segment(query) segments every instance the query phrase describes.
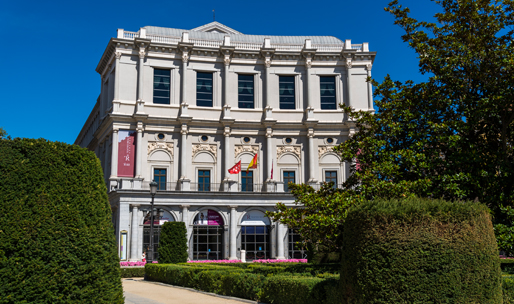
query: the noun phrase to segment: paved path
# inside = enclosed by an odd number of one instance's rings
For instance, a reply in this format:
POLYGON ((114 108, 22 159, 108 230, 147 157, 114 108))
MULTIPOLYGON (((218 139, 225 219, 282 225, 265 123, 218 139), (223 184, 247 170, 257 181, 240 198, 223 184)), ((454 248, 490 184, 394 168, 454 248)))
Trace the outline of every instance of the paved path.
POLYGON ((248 300, 216 295, 199 291, 193 289, 174 286, 153 282, 144 281, 143 278, 134 278, 132 279, 122 279, 125 299, 125 304, 207 304, 231 304, 254 303, 258 302, 248 300))

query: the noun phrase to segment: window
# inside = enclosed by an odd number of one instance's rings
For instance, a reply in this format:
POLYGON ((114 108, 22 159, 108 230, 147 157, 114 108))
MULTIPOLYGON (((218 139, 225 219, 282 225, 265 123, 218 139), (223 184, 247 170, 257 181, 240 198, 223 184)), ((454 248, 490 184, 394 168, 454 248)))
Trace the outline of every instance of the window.
POLYGON ((241 171, 242 185, 241 183, 242 188, 241 191, 246 192, 253 192, 253 171, 247 171, 249 172, 243 171, 241 171))
POLYGON ((248 75, 238 74, 238 108, 254 108, 254 75, 248 75))
POLYGON ((320 91, 321 105, 321 109, 326 110, 333 110, 337 109, 336 101, 335 82, 335 76, 320 76, 320 91))
POLYGON ((279 87, 280 105, 280 109, 295 109, 295 81, 294 76, 279 76, 279 87))
POLYGON ((210 191, 210 170, 198 170, 198 191, 210 191))
POLYGON ((248 260, 265 259, 270 258, 270 226, 241 226, 241 249, 246 250, 246 257, 248 260))
POLYGON ((223 242, 223 235, 224 231, 223 226, 212 226, 204 225, 200 226, 193 226, 193 260, 218 260, 222 258, 223 242))
POLYGON ((213 73, 197 72, 197 106, 208 107, 213 107, 213 73))
POLYGON ((166 169, 154 169, 154 181, 157 182, 158 185, 157 190, 166 190, 166 169))
POLYGON ((337 186, 337 171, 325 171, 325 182, 328 183, 332 182, 334 183, 333 188, 336 188, 337 186))
POLYGON ((307 250, 301 247, 300 243, 301 241, 301 237, 297 230, 295 229, 291 229, 291 227, 288 231, 288 251, 289 255, 288 258, 293 259, 306 259, 307 257, 307 250))
POLYGON ((153 103, 160 104, 170 104, 170 70, 158 69, 154 69, 154 76, 153 99, 153 103))
POLYGON ((285 192, 289 192, 290 191, 288 187, 288 183, 290 182, 295 183, 295 172, 293 171, 284 171, 283 174, 284 190, 285 192))

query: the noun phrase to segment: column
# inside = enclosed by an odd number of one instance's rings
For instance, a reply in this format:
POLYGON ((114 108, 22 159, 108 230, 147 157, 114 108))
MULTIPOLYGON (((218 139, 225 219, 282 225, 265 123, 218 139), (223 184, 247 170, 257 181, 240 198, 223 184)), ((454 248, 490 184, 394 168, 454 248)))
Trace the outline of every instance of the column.
POLYGON ((264 102, 264 108, 265 108, 271 107, 270 98, 271 100, 270 83, 271 79, 270 78, 270 74, 271 60, 270 58, 266 58, 265 65, 265 93, 266 91, 264 102))
POLYGON ((145 51, 145 47, 144 43, 141 43, 140 48, 139 56, 138 73, 138 93, 137 106, 136 113, 140 113, 140 114, 144 113, 143 86, 144 88, 144 67, 145 51))
MULTIPOLYGON (((121 83, 120 74, 120 59, 122 55, 121 52, 116 52, 115 55, 116 60, 115 61, 115 74, 114 93, 113 108, 112 112, 117 113, 119 110, 119 102, 120 96, 119 98, 120 88, 120 81, 121 83)), ((109 107, 107 104, 106 111, 109 107)))
POLYGON ((271 169, 273 165, 273 161, 272 142, 272 128, 268 126, 266 133, 266 155, 267 160, 266 171, 265 176, 267 176, 267 180, 272 180, 271 175, 271 169))
POLYGON ((224 63, 223 83, 223 107, 228 106, 228 93, 229 89, 228 84, 229 84, 228 80, 229 68, 230 60, 229 56, 225 56, 224 63))
POLYGON ((314 129, 311 127, 309 127, 307 136, 308 136, 309 158, 309 178, 308 183, 317 183, 316 176, 316 170, 318 162, 317 161, 317 155, 315 151, 314 134, 314 129))
POLYGON ((277 255, 276 259, 285 259, 284 244, 284 240, 285 232, 284 234, 285 227, 286 226, 278 222, 277 227, 277 255))
POLYGON ((348 100, 347 104, 348 106, 352 106, 351 97, 351 73, 352 63, 351 59, 347 59, 347 92, 348 100))
POLYGON ((182 205, 182 222, 184 222, 185 223, 187 236, 186 235, 187 240, 186 245, 187 243, 188 251, 188 255, 190 259, 192 257, 192 253, 193 252, 189 251, 189 244, 191 233, 189 225, 189 213, 188 211, 189 205, 182 205))
POLYGON ((141 174, 141 170, 143 159, 142 151, 143 139, 142 135, 143 133, 143 124, 142 122, 138 122, 137 132, 136 149, 136 178, 142 178, 141 174))
MULTIPOLYGON (((367 82, 368 94, 368 110, 373 110, 373 99, 372 84, 371 82, 367 82)), ((367 76, 369 79, 371 76, 371 72, 372 66, 373 65, 369 64, 367 66, 366 64, 367 76)))
POLYGON ((188 47, 182 47, 182 53, 183 51, 182 60, 182 68, 181 73, 182 71, 181 84, 181 104, 183 104, 187 103, 186 94, 187 67, 188 59, 188 47))
POLYGON ((186 155, 187 137, 187 126, 186 124, 182 124, 181 135, 180 157, 180 172, 181 176, 180 179, 187 179, 187 159, 186 155))
POLYGON ((230 206, 230 235, 229 239, 230 243, 229 252, 229 260, 236 260, 237 258, 237 227, 236 210, 237 206, 230 206))
POLYGON ((230 157, 229 153, 230 145, 230 127, 225 127, 224 134, 224 149, 223 153, 224 159, 224 177, 225 181, 230 179, 230 175, 228 171, 229 168, 231 167, 230 162, 230 157))
POLYGON ((138 230, 139 226, 138 215, 138 209, 139 205, 133 205, 132 212, 131 233, 131 244, 130 257, 130 261, 139 261, 140 257, 138 247, 138 230))
POLYGON ((112 140, 112 145, 111 166, 111 172, 110 179, 115 179, 117 178, 117 174, 118 168, 117 169, 118 161, 118 129, 113 129, 112 140))

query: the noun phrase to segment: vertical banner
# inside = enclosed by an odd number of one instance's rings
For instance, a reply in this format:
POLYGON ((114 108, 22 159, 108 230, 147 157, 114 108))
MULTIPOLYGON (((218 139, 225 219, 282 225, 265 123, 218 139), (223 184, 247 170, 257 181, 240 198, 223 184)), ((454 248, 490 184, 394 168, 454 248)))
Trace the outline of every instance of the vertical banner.
POLYGON ((118 137, 118 172, 117 176, 122 177, 134 177, 135 173, 135 164, 136 136, 137 132, 128 130, 119 130, 118 137))
POLYGON ((127 260, 127 231, 123 230, 125 231, 121 231, 120 252, 120 260, 127 260))

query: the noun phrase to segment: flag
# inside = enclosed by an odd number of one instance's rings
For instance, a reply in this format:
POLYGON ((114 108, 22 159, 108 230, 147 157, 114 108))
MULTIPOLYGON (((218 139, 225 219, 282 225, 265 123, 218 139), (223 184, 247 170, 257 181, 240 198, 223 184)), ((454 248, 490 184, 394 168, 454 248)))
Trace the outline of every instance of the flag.
POLYGON ((270 179, 273 180, 273 163, 272 161, 271 175, 270 179))
POLYGON ((257 168, 257 155, 256 153, 249 165, 246 171, 247 174, 249 170, 251 168, 257 168))
POLYGON ((232 174, 239 174, 241 170, 241 161, 238 162, 238 163, 233 166, 233 167, 228 170, 229 173, 232 174))

